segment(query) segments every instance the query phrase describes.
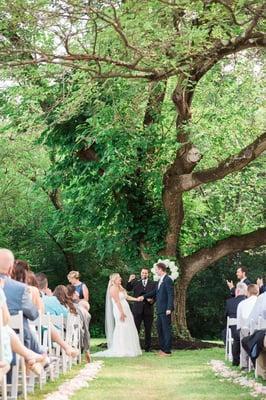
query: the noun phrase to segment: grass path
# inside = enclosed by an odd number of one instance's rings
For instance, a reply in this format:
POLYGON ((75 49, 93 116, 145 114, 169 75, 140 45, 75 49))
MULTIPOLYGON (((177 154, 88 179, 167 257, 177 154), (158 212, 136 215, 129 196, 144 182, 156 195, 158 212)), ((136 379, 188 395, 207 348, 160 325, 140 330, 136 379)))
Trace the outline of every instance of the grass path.
MULTIPOLYGON (((89 383, 89 387, 81 390, 74 395, 70 400, 251 400, 255 398, 250 395, 248 390, 227 381, 220 381, 215 375, 207 363, 212 359, 224 359, 224 354, 223 349, 215 348, 196 351, 178 351, 174 352, 171 358, 161 358, 154 353, 144 353, 142 357, 135 358, 115 359, 104 359, 104 365, 102 369, 95 380, 89 383)), ((37 390, 33 395, 29 396, 29 400, 43 400, 45 394, 50 393, 56 390, 60 383, 75 376, 83 366, 77 366, 66 375, 61 376, 59 380, 53 383, 48 383, 42 392, 37 390)), ((102 341, 93 339, 94 346, 102 341)), ((258 400, 264 399, 261 397, 257 397, 258 400)))
POLYGON ((90 384, 89 388, 83 389, 71 399, 75 400, 166 400, 249 400, 253 399, 247 390, 236 385, 225 381, 221 382, 214 374, 208 365, 208 361, 212 359, 223 359, 224 355, 223 350, 219 348, 195 351, 180 351, 174 352, 171 358, 160 358, 154 353, 145 354, 137 358, 115 359, 104 359, 104 366, 97 378, 90 384))

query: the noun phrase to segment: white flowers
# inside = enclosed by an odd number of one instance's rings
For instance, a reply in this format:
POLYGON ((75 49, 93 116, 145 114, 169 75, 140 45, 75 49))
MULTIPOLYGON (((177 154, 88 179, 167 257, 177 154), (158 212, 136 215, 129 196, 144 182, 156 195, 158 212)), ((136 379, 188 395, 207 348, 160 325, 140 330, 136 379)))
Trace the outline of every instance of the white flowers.
POLYGON ((250 393, 252 397, 256 397, 260 395, 266 395, 266 386, 258 382, 251 378, 244 375, 239 371, 233 370, 229 367, 221 360, 211 360, 209 364, 217 377, 222 381, 226 379, 234 383, 250 389, 252 393, 250 393))
POLYGON ((80 390, 80 389, 88 386, 89 384, 88 382, 94 379, 102 367, 103 363, 102 361, 98 361, 86 365, 75 377, 62 383, 56 391, 46 395, 44 398, 46 400, 68 400, 74 395, 76 391, 80 390))
POLYGON ((178 267, 174 262, 169 260, 170 259, 164 259, 166 260, 159 259, 153 266, 151 269, 151 273, 152 271, 154 281, 158 281, 159 279, 158 275, 156 273, 156 267, 158 263, 162 263, 166 265, 166 266, 170 271, 169 277, 174 281, 175 280, 179 277, 179 274, 178 267))

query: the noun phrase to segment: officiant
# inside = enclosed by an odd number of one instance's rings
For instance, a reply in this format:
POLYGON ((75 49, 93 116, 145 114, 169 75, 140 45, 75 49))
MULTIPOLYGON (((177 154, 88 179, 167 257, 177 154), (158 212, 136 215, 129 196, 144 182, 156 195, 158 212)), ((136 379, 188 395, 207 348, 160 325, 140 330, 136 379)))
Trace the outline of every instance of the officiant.
MULTIPOLYGON (((134 302, 132 307, 132 311, 134 318, 136 327, 139 334, 141 326, 142 321, 144 325, 145 337, 145 351, 149 352, 151 348, 151 333, 153 321, 154 313, 154 299, 147 299, 142 302, 134 302)), ((126 291, 133 291, 134 297, 142 296, 151 291, 155 289, 156 285, 154 281, 149 279, 149 269, 143 268, 140 275, 140 279, 137 279, 135 275, 130 275, 129 279, 126 286, 126 291)))

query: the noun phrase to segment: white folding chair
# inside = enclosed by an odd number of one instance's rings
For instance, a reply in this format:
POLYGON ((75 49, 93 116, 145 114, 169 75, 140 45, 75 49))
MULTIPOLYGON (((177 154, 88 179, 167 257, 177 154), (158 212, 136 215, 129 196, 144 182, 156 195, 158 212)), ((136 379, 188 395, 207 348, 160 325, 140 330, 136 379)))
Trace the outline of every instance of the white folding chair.
POLYGON ((231 362, 233 358, 232 355, 232 351, 233 339, 231 329, 230 327, 232 326, 236 326, 237 324, 237 320, 238 319, 234 318, 227 317, 226 336, 225 356, 225 359, 230 361, 231 362))
POLYGON ((80 316, 69 313, 66 320, 66 334, 65 339, 68 344, 72 347, 78 350, 78 354, 77 358, 74 359, 70 357, 68 357, 69 368, 71 369, 73 361, 74 362, 76 363, 81 361, 81 348, 80 333, 81 327, 80 316))
MULTIPOLYGON (((53 356, 52 342, 51 335, 51 315, 49 314, 43 314, 41 318, 42 328, 42 332, 41 343, 42 347, 47 353, 49 357, 53 356)), ((49 370, 49 376, 51 381, 55 381, 55 370, 53 364, 51 364, 49 370)))
MULTIPOLYGON (((42 318, 41 311, 39 311, 39 316, 36 320, 32 321, 29 321, 30 328, 35 336, 39 344, 42 345, 42 318)), ((39 387, 41 391, 42 389, 44 384, 46 384, 47 379, 47 375, 46 371, 43 370, 40 376, 36 377, 33 373, 30 373, 28 384, 28 391, 34 391, 35 381, 36 379, 39 383, 39 387)))
MULTIPOLYGON (((63 348, 62 351, 62 356, 61 353, 61 348, 58 343, 51 341, 51 355, 52 355, 58 359, 55 363, 55 378, 59 377, 60 373, 60 368, 64 373, 63 362, 63 348)), ((63 315, 50 315, 50 320, 51 326, 58 330, 57 331, 63 340, 64 340, 64 319, 63 315)))
MULTIPOLYGON (((2 309, 0 309, 0 361, 4 361, 4 349, 3 332, 3 318, 2 309)), ((3 400, 7 400, 7 389, 6 374, 4 374, 4 375, 1 382, 0 381, 1 387, 1 399, 3 400)))
MULTIPOLYGON (((25 400, 27 399, 27 389, 26 370, 25 361, 23 357, 21 357, 17 354, 15 354, 16 361, 16 365, 11 368, 12 376, 11 385, 7 385, 8 390, 10 388, 10 400, 16 400, 18 396, 18 391, 21 386, 22 390, 22 393, 25 400), (21 376, 18 374, 21 369, 21 376)), ((20 312, 16 315, 11 316, 9 326, 16 331, 20 339, 21 343, 24 343, 23 315, 22 311, 18 311, 20 312)))

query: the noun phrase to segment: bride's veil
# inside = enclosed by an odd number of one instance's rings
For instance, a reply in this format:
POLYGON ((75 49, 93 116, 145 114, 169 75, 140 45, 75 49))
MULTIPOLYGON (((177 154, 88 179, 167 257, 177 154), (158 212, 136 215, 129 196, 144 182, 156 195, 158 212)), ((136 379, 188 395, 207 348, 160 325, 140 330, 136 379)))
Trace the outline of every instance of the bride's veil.
POLYGON ((113 307, 111 298, 110 293, 110 289, 112 285, 112 281, 110 278, 108 285, 106 295, 105 317, 105 330, 107 342, 107 347, 110 348, 112 344, 114 328, 115 326, 115 322, 113 312, 113 307))

